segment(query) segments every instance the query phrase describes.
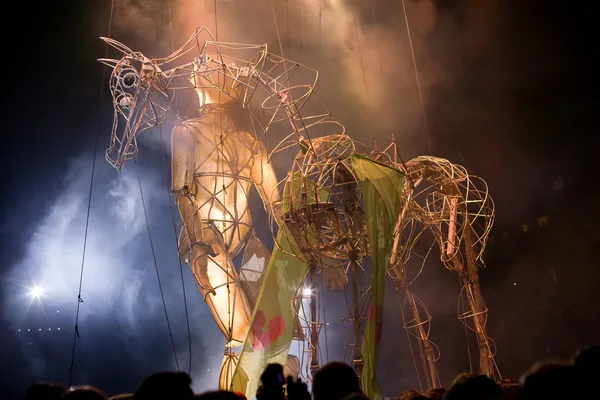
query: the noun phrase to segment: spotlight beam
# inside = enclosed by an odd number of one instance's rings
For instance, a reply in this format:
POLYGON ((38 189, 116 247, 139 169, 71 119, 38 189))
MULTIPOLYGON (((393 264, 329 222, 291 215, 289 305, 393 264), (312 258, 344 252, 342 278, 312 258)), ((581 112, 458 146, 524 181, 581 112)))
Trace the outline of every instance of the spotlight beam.
POLYGON ((38 299, 42 297, 44 293, 43 294, 43 290, 38 286, 35 286, 29 290, 29 295, 33 298, 38 299))

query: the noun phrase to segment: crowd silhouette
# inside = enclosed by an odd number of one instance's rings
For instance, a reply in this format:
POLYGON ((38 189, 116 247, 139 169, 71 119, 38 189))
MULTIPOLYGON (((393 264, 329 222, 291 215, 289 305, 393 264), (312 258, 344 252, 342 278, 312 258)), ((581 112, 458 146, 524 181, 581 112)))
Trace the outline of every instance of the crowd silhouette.
MULTIPOLYGON (((390 400, 550 400, 591 399, 598 398, 595 379, 600 377, 600 346, 596 345, 580 350, 568 361, 538 362, 522 375, 518 383, 514 383, 508 380, 497 382, 484 375, 464 373, 457 376, 449 389, 435 389, 422 393, 412 390, 408 390, 390 400)), ((119 399, 150 400, 248 400, 243 393, 223 391, 209 391, 195 395, 191 387, 192 380, 188 374, 181 372, 161 372, 150 376, 143 380, 134 393, 107 397, 99 389, 90 386, 75 388, 67 388, 56 384, 38 383, 29 387, 25 394, 25 400, 115 400, 119 399)), ((349 365, 339 362, 331 362, 317 370, 312 380, 312 394, 303 379, 284 378, 283 366, 276 364, 269 364, 261 376, 261 383, 256 396, 258 400, 332 400, 370 400, 361 392, 359 379, 354 371, 349 365)))

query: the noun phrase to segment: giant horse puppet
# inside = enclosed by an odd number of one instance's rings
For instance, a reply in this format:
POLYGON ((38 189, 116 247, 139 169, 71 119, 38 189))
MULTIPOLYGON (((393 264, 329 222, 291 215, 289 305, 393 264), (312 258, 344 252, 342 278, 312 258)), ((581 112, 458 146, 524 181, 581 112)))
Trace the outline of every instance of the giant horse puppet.
MULTIPOLYGON (((250 328, 252 308, 261 309, 256 298, 231 262, 244 249, 263 247, 253 233, 248 203, 249 191, 253 185, 261 197, 274 229, 283 225, 296 257, 307 263, 312 284, 318 272, 326 288, 340 291, 348 284, 347 271, 357 274, 362 258, 372 255, 367 242, 360 187, 354 166, 355 142, 345 135, 345 129, 318 100, 313 92, 318 78, 316 70, 269 53, 266 46, 216 42, 205 28, 198 28, 186 43, 167 57, 151 59, 108 37, 102 39, 124 54, 121 59, 99 59, 112 68, 110 86, 114 107, 114 120, 110 145, 106 153, 107 161, 119 170, 138 155, 137 135, 162 123, 177 92, 188 89, 196 92, 199 104, 197 117, 178 123, 172 131, 172 190, 183 224, 179 239, 179 255, 190 267, 200 290, 226 340, 226 349, 219 384, 224 390, 231 387, 237 356, 231 349, 254 339, 250 328), (230 106, 235 103, 248 110, 254 127, 264 134, 290 129, 268 155, 266 145, 253 134, 237 129, 231 119, 230 106), (269 155, 294 146, 300 149, 285 180, 278 182, 269 155), (260 119, 252 112, 260 108, 260 119)), ((486 308, 480 293, 477 269, 493 219, 493 204, 483 181, 483 189, 477 189, 477 179, 449 161, 432 157, 419 157, 404 164, 396 159, 397 151, 394 143, 383 152, 375 152, 364 162, 387 164, 406 177, 400 201, 402 208, 394 229, 387 233, 393 243, 388 272, 398 286, 404 288, 414 318, 404 324, 419 339, 431 388, 439 385, 435 361, 439 358, 424 326, 430 320, 421 320, 417 299, 411 291, 405 267, 415 242, 424 230, 431 230, 441 250, 443 264, 460 274, 467 310, 458 316, 463 322, 470 321, 478 339, 480 354, 480 373, 499 377, 485 325, 486 308), (386 151, 393 148, 391 157, 386 151)), ((353 309, 354 333, 353 363, 360 375, 364 356, 360 350, 362 317, 357 306, 353 309)), ((318 367, 318 321, 310 320, 311 371, 318 367)), ((288 357, 287 373, 298 369, 298 359, 288 357)), ((311 301, 311 316, 317 314, 311 301)), ((353 286, 354 297, 360 293, 353 286)))
MULTIPOLYGON (((250 240, 258 240, 252 233, 252 222, 248 204, 249 191, 252 185, 256 188, 272 220, 280 221, 274 206, 280 196, 275 174, 264 145, 251 133, 236 129, 229 115, 229 103, 237 103, 246 109, 252 99, 257 99, 269 123, 261 126, 264 133, 275 124, 281 122, 292 127, 291 141, 302 140, 302 131, 329 118, 325 114, 296 128, 300 110, 310 95, 317 79, 316 71, 268 53, 266 45, 243 45, 216 42, 204 27, 197 29, 186 43, 167 57, 151 59, 110 38, 101 39, 124 54, 121 59, 98 59, 112 68, 110 86, 114 107, 114 118, 110 146, 106 152, 106 160, 120 171, 126 161, 135 159, 138 153, 137 138, 141 132, 162 123, 178 90, 195 90, 199 102, 198 117, 179 122, 172 131, 172 192, 184 225, 179 240, 180 257, 188 264, 217 324, 226 337, 226 349, 220 382, 221 388, 228 388, 235 362, 230 349, 243 343, 249 330, 252 308, 256 299, 242 284, 232 260, 250 240), (299 71, 309 78, 310 84, 295 86, 289 85, 290 77, 299 71)), ((292 356, 288 366, 291 370, 297 362, 292 356)), ((344 270, 338 268, 333 274, 344 275, 344 270)), ((332 277, 330 282, 341 281, 332 277)))

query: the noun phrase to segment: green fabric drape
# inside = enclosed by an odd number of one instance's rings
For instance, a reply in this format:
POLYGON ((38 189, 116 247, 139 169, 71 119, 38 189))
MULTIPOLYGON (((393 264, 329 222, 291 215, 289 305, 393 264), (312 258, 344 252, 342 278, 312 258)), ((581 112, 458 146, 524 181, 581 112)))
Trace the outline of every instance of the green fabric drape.
MULTIPOLYGON (((292 305, 292 300, 303 282, 309 267, 305 259, 295 256, 300 253, 286 225, 280 227, 277 237, 277 242, 280 247, 275 246, 265 274, 264 281, 253 313, 250 329, 243 346, 232 381, 232 390, 244 393, 250 400, 255 396, 261 375, 268 363, 276 363, 285 365, 293 336, 299 303, 292 305)), ((282 213, 284 214, 291 209, 301 207, 302 193, 306 193, 307 203, 312 204, 328 201, 329 192, 327 189, 316 190, 316 184, 308 179, 304 179, 297 173, 284 186, 284 197, 282 203, 282 213)), ((313 230, 305 227, 309 244, 315 242, 317 236, 313 230)))
POLYGON ((367 232, 371 255, 372 267, 370 310, 361 349, 364 362, 362 381, 362 387, 366 396, 373 400, 378 400, 382 399, 376 371, 383 324, 383 318, 385 279, 390 261, 393 231, 401 210, 404 179, 404 174, 400 171, 353 153, 351 160, 354 171, 361 184, 365 209, 367 232))

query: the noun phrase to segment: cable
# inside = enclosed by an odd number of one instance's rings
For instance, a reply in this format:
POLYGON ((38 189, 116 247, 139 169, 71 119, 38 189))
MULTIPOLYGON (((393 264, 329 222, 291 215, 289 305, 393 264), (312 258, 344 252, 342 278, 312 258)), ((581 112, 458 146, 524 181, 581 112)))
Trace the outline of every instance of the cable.
MULTIPOLYGON (((173 52, 175 49, 174 39, 174 35, 173 32, 174 32, 172 20, 171 4, 171 0, 167 0, 167 1, 169 16, 170 39, 171 48, 173 52)), ((176 115, 178 119, 179 117, 179 100, 178 96, 175 96, 175 103, 176 115)), ((206 2, 204 3, 205 7, 205 14, 206 12, 206 2)))
MULTIPOLYGON (((276 31, 279 46, 281 55, 281 57, 285 59, 285 56, 283 52, 283 47, 277 19, 274 4, 274 0, 271 0, 270 5, 271 3, 271 9, 274 20, 274 23, 276 31)), ((288 31, 288 36, 286 45, 289 47, 289 23, 288 18, 289 10, 286 8, 286 31, 288 31)), ((287 8, 287 0, 286 1, 286 6, 287 8)), ((286 70, 287 72, 287 67, 286 70)))
POLYGON ((300 2, 300 15, 301 35, 301 52, 305 51, 304 50, 305 45, 304 40, 304 20, 303 16, 304 16, 303 6, 303 2, 301 0, 300 2))
MULTIPOLYGON (((285 70, 286 82, 291 82, 291 77, 288 76, 287 64, 283 49, 279 27, 274 4, 274 0, 271 0, 271 8, 277 35, 281 56, 283 60, 284 70, 285 70)), ((303 119, 298 112, 299 111, 294 104, 295 112, 302 126, 302 131, 306 136, 307 140, 312 147, 312 143, 303 119)), ((298 132, 298 128, 296 126, 294 122, 294 118, 289 118, 292 126, 295 132, 298 132)), ((293 99, 291 91, 288 91, 289 102, 293 104, 293 99)), ((286 2, 286 24, 287 20, 289 11, 287 8, 287 0, 286 2)), ((289 47, 289 37, 287 41, 289 47)), ((286 30, 287 30, 289 26, 286 26, 286 30)), ((304 40, 302 35, 302 41, 304 40)))
POLYGON ((161 297, 169 334, 174 356, 178 371, 180 370, 177 354, 170 323, 167 310, 163 291, 155 252, 152 239, 146 207, 139 173, 139 169, 137 165, 137 160, 134 160, 134 162, 141 200, 143 210, 150 244, 153 260, 157 277, 161 297))
POLYGON ((164 16, 164 7, 165 3, 163 1, 160 6, 159 16, 158 21, 158 25, 156 33, 155 42, 155 57, 159 58, 160 44, 160 38, 162 34, 162 28, 164 16))
POLYGON ((319 7, 319 11, 318 30, 318 52, 320 56, 322 53, 322 6, 323 8, 322 0, 318 0, 319 7))
MULTIPOLYGON (((329 362, 328 337, 327 332, 327 328, 328 324, 326 314, 326 308, 327 308, 323 302, 323 318, 325 326, 324 328, 325 342, 326 362, 329 362)), ((322 278, 320 281, 321 285, 321 293, 324 293, 324 286, 322 278)))
MULTIPOLYGON (((289 5, 288 0, 285 0, 286 16, 285 21, 286 19, 286 54, 289 54, 290 43, 289 22, 289 5)), ((278 31, 277 23, 276 19, 274 14, 275 22, 275 26, 278 31)), ((271 1, 273 13, 274 12, 274 8, 273 3, 271 1)), ((284 57, 283 51, 281 51, 281 56, 284 57)), ((280 43, 280 48, 282 49, 281 45, 280 43)))
MULTIPOLYGON (((379 40, 376 40, 377 46, 379 63, 380 67, 380 71, 383 77, 383 64, 381 54, 381 50, 379 40)), ((369 0, 369 3, 371 10, 372 23, 375 27, 376 23, 376 18, 375 9, 373 5, 373 1, 369 0)))
MULTIPOLYGON (((218 42, 218 26, 217 7, 217 0, 214 0, 214 14, 215 32, 215 42, 219 43, 218 42)), ((219 92, 220 94, 220 91, 219 92)))
MULTIPOLYGON (((411 340, 411 336, 408 330, 404 325, 405 325, 404 305, 401 306, 401 311, 403 318, 403 328, 405 332, 409 346, 410 351, 412 358, 418 383, 421 391, 423 390, 423 386, 421 380, 419 371, 414 353, 413 346, 411 340)), ((399 290, 397 285, 395 290, 398 301, 400 302, 400 296, 398 290, 399 290)))
MULTIPOLYGON (((167 196, 172 222, 179 266, 182 289, 188 337, 189 358, 188 365, 188 374, 191 375, 192 359, 192 350, 191 333, 187 300, 183 270, 183 264, 179 255, 180 253, 179 242, 177 232, 175 216, 173 208, 173 203, 171 200, 171 195, 169 190, 168 173, 166 182, 167 196)), ((168 172, 168 166, 166 158, 166 147, 163 133, 162 124, 159 127, 160 139, 162 146, 162 158, 165 169, 168 172)), ((172 19, 171 6, 171 0, 166 0, 168 8, 171 43, 171 52, 174 52, 172 19)), ((160 49, 159 45, 156 52, 160 49)))
MULTIPOLYGON (((179 255, 180 253, 179 243, 177 233, 175 217, 173 209, 173 205, 171 200, 171 196, 167 186, 167 191, 169 203, 169 207, 172 221, 174 235, 178 256, 177 255, 178 260, 180 273, 184 304, 185 314, 187 329, 189 353, 188 370, 188 374, 191 374, 192 356, 192 352, 191 331, 190 327, 189 314, 187 302, 187 296, 185 287, 185 283, 183 271, 183 264, 179 255)), ((168 166, 166 163, 165 148, 163 133, 162 127, 160 130, 160 138, 163 145, 162 148, 162 154, 163 162, 168 169, 168 166)))
MULTIPOLYGON (((89 191, 88 203, 85 228, 84 239, 80 272, 80 276, 77 300, 77 304, 73 340, 71 360, 69 371, 69 386, 72 385, 73 372, 75 356, 76 344, 77 338, 79 338, 78 320, 79 318, 80 306, 83 301, 81 297, 86 251, 90 216, 94 177, 97 157, 97 151, 99 139, 99 130, 97 130, 95 141, 89 191)), ((107 38, 110 37, 111 32, 114 7, 114 0, 111 0, 107 38)), ((104 69, 102 76, 102 84, 100 98, 100 104, 102 104, 105 89, 106 73, 104 69)), ((105 53, 105 58, 107 58, 109 46, 107 42, 105 53)))
POLYGON ((365 92, 368 108, 369 120, 372 120, 371 105, 368 88, 366 77, 366 75, 361 47, 359 35, 358 24, 356 16, 353 16, 355 29, 356 37, 358 48, 358 52, 360 56, 361 68, 362 68, 363 80, 365 88, 365 92))
MULTIPOLYGON (((469 336, 468 327, 466 323, 467 322, 462 321, 465 329, 465 333, 467 350, 469 362, 469 372, 473 374, 473 363, 472 358, 469 341, 469 336)), ((462 289, 459 295, 459 299, 461 306, 462 310, 461 311, 465 309, 464 303, 464 299, 462 296, 462 289)), ((459 315, 460 317, 460 312, 459 315)))
POLYGON ((432 155, 432 150, 427 117, 425 109, 423 96, 422 91, 416 59, 411 34, 405 4, 405 0, 401 0, 407 32, 411 53, 417 86, 418 90, 423 121, 429 155, 432 155))

